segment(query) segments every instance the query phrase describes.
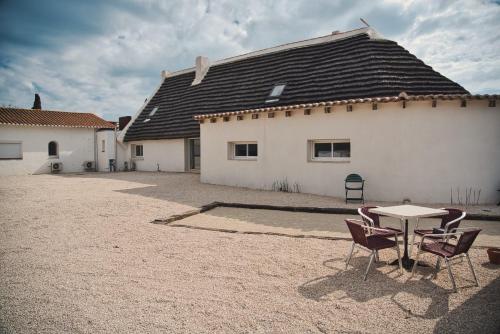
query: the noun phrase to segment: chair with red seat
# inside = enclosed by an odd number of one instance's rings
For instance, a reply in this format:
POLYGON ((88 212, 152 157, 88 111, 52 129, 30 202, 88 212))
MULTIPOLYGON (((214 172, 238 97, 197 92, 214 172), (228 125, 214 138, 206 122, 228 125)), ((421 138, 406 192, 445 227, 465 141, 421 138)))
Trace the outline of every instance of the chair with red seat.
POLYGON ((367 280, 367 275, 373 262, 376 252, 383 249, 394 248, 396 249, 398 256, 399 267, 402 274, 402 265, 398 241, 397 233, 391 230, 366 226, 363 221, 352 219, 346 219, 345 221, 351 234, 353 241, 350 252, 346 261, 346 270, 353 254, 354 249, 356 246, 367 251, 371 252, 369 263, 364 275, 364 280, 367 280), (382 232, 379 234, 373 234, 374 231, 382 232), (389 237, 394 237, 394 240, 387 238, 389 237), (367 233, 368 230, 372 232, 371 234, 367 233))
POLYGON ((447 265, 448 274, 452 283, 454 292, 457 292, 455 281, 451 269, 451 264, 450 260, 458 256, 466 257, 477 287, 479 284, 475 272, 468 254, 470 248, 481 230, 474 228, 469 228, 467 229, 453 229, 453 233, 440 234, 441 239, 436 239, 434 234, 424 234, 420 243, 414 264, 412 270, 412 277, 416 269, 420 253, 423 252, 427 252, 438 256, 438 261, 436 265, 436 274, 440 268, 439 264, 442 257, 447 265), (450 241, 457 240, 455 245, 450 241), (431 241, 426 243, 425 239, 430 239, 431 241), (460 230, 464 230, 461 233, 460 230))
MULTIPOLYGON (((392 236, 393 232, 395 232, 399 235, 403 235, 403 231, 400 229, 393 228, 389 227, 381 227, 380 224, 380 215, 375 213, 370 212, 370 209, 378 208, 378 206, 365 206, 358 208, 358 213, 362 218, 363 221, 370 226, 376 228, 380 228, 388 230, 391 230, 390 236, 392 236)), ((382 234, 386 232, 374 230, 373 233, 376 234, 382 234)))
POLYGON ((441 239, 443 238, 442 234, 445 234, 453 230, 458 228, 461 222, 466 216, 466 212, 458 209, 452 208, 443 208, 442 210, 448 211, 448 214, 441 217, 441 223, 439 228, 429 229, 418 229, 418 220, 415 227, 412 239, 410 251, 410 255, 411 257, 413 247, 415 240, 416 235, 423 237, 423 235, 428 235, 428 238, 441 239))

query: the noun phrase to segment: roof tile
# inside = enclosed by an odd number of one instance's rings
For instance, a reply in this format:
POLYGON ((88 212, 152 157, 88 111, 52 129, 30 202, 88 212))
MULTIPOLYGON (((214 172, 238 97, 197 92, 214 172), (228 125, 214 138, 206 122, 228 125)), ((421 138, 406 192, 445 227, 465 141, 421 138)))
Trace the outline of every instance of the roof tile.
POLYGON ((20 125, 43 126, 70 127, 101 128, 116 128, 113 124, 91 113, 82 113, 44 110, 30 109, 10 108, 0 107, 0 124, 20 125))

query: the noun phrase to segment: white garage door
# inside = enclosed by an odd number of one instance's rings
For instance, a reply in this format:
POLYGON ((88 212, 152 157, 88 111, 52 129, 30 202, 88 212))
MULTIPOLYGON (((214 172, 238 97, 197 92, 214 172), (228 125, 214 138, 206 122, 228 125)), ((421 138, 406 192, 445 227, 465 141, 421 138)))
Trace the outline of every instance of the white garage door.
POLYGON ((22 146, 21 142, 0 142, 0 159, 22 159, 22 146))

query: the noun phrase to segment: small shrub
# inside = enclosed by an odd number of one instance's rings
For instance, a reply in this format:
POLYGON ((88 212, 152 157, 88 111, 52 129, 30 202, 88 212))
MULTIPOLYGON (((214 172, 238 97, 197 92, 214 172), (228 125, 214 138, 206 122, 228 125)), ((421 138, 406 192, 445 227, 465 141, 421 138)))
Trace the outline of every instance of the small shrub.
POLYGON ((272 185, 272 190, 277 192, 298 193, 300 192, 300 187, 298 183, 294 182, 293 185, 289 185, 287 178, 283 178, 285 179, 274 181, 272 185))

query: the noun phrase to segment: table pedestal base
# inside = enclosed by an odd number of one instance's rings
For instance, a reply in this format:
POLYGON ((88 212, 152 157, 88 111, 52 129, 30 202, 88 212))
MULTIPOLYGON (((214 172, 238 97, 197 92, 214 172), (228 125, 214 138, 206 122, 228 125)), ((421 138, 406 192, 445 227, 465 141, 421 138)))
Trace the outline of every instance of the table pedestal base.
MULTIPOLYGON (((407 258, 402 258, 402 265, 406 270, 411 271, 413 267, 415 261, 413 259, 407 258)), ((419 261, 420 262, 416 265, 418 266, 423 267, 430 267, 427 264, 419 261)), ((398 260, 395 260, 388 264, 392 265, 399 266, 399 264, 398 260)))

